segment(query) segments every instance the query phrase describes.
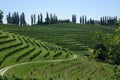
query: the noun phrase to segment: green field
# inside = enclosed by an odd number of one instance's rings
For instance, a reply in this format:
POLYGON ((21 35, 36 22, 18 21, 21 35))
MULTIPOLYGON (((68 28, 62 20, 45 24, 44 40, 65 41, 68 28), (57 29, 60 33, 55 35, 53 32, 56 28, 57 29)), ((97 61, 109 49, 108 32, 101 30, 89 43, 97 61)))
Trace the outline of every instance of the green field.
POLYGON ((20 77, 22 79, 31 78, 31 79, 35 78, 41 80, 52 80, 50 79, 57 80, 109 80, 113 77, 114 73, 113 71, 114 67, 113 65, 108 64, 94 61, 87 58, 84 54, 90 54, 96 42, 93 38, 95 34, 95 31, 101 31, 105 33, 111 33, 117 28, 113 26, 112 27, 97 25, 85 25, 66 23, 62 23, 64 24, 43 25, 39 26, 24 26, 24 27, 12 25, 1 25, 0 23, 0 64, 1 62, 0 69, 1 69, 7 66, 14 65, 9 70, 5 72, 4 76, 6 76, 10 78, 14 76, 20 77))

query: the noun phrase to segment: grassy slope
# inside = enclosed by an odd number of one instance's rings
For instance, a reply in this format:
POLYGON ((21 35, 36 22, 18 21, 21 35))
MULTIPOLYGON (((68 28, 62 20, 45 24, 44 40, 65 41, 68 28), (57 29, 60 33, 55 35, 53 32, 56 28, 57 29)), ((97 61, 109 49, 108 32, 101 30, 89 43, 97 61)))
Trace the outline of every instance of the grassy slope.
POLYGON ((16 33, 32 37, 45 41, 49 42, 54 43, 63 47, 67 48, 72 51, 80 51, 86 49, 83 47, 88 46, 91 48, 94 46, 95 42, 93 39, 95 31, 102 31, 106 33, 111 32, 113 32, 115 28, 116 27, 110 27, 98 25, 88 25, 72 24, 68 24, 62 23, 64 24, 58 24, 48 25, 38 26, 28 27, 24 27, 20 28, 22 27, 12 26, 8 26, 2 27, 3 29, 7 31, 16 33))
MULTIPOLYGON (((75 52, 84 53, 88 52, 83 50, 87 48, 86 46, 87 46, 91 48, 93 47, 95 43, 93 39, 94 33, 96 31, 102 31, 106 33, 113 32, 115 28, 113 27, 109 27, 97 25, 88 25, 70 24, 53 24, 55 25, 40 26, 28 27, 24 27, 12 26, 14 25, 9 26, 3 25, 5 26, 0 26, 3 30, 20 34, 24 35, 45 41, 57 44, 69 49, 70 50, 75 52), (80 51, 82 50, 82 52, 80 51)), ((29 77, 29 76, 37 78, 41 78, 42 80, 51 77, 55 79, 61 78, 61 80, 64 80, 65 78, 69 80, 81 79, 87 79, 91 78, 93 80, 104 80, 102 79, 109 80, 113 74, 113 66, 107 64, 99 63, 98 63, 94 61, 89 61, 86 57, 79 55, 81 54, 75 54, 79 56, 78 57, 77 60, 75 60, 68 62, 64 62, 44 64, 35 64, 33 65, 31 64, 18 67, 16 67, 13 69, 9 70, 6 74, 8 76, 12 76, 12 74, 14 74, 21 77, 29 77)))
POLYGON ((73 57, 71 56, 69 56, 70 53, 66 51, 63 51, 63 49, 61 47, 51 44, 44 42, 39 41, 41 40, 37 40, 27 37, 18 35, 11 33, 5 32, 1 30, 0 31, 0 68, 10 65, 20 63, 34 61, 48 60, 52 60, 54 55, 59 53, 60 51, 61 53, 61 55, 56 56, 60 59, 67 58, 73 57), (35 55, 37 54, 38 55, 33 58, 30 57, 33 57, 35 55), (56 48, 56 49, 60 49, 55 51, 56 50, 53 50, 56 48), (47 56, 46 54, 49 52, 49 53, 47 56), (67 57, 66 58, 67 53, 68 55, 67 57))

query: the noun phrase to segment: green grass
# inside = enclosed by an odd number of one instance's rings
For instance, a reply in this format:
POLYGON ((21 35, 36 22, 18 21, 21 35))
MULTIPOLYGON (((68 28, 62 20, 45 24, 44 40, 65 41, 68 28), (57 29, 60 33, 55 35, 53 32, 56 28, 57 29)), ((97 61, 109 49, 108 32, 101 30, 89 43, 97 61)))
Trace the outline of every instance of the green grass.
POLYGON ((83 80, 110 80, 112 76, 113 77, 114 74, 113 69, 114 71, 114 66, 109 64, 93 61, 95 60, 90 60, 83 54, 90 54, 89 50, 93 48, 96 42, 93 38, 95 33, 95 31, 101 31, 105 33, 112 33, 116 28, 117 27, 112 27, 97 25, 84 25, 78 24, 65 23, 61 24, 46 25, 34 26, 24 26, 24 27, 12 25, 1 25, 0 23, 0 60, 4 59, 2 64, 1 64, 0 68, 2 68, 6 66, 25 62, 45 61, 48 60, 69 59, 73 57, 73 53, 77 55, 77 59, 69 61, 55 62, 49 62, 43 63, 45 62, 27 64, 15 67, 12 68, 5 73, 5 76, 10 77, 14 75, 21 78, 36 78, 42 80, 46 80, 50 78, 52 78, 56 80, 60 79, 61 80, 78 80, 76 79, 83 80), (15 46, 15 47, 11 45, 19 44, 17 43, 22 43, 20 44, 15 46), (5 55, 8 55, 5 59, 4 58, 5 55), (17 61, 15 60, 20 59, 17 61), (11 53, 8 52, 13 52, 11 53))
POLYGON ((56 44, 68 49, 72 51, 79 51, 88 49, 85 47, 88 47, 93 48, 93 47, 95 43, 94 39, 93 38, 96 30, 97 31, 103 31, 105 33, 110 33, 114 31, 116 27, 112 27, 97 25, 88 25, 76 24, 66 23, 62 23, 64 24, 60 24, 46 25, 35 26, 29 27, 31 26, 22 27, 22 28, 19 26, 14 26, 9 25, 1 27, 3 30, 16 33, 19 34, 24 35, 38 39, 44 41, 56 44))
MULTIPOLYGON (((53 44, 48 44, 50 43, 44 42, 42 42, 38 40, 36 40, 32 38, 27 37, 18 35, 12 33, 4 32, 6 31, 1 31, 0 37, 1 36, 9 36, 7 37, 1 37, 0 40, 1 44, 0 42, 0 68, 14 64, 33 61, 49 60, 52 60, 53 59, 53 55, 58 54, 59 52, 59 50, 56 50, 56 54, 53 50, 55 50, 49 47, 51 46, 49 45, 54 46, 54 48, 60 48, 60 47, 53 44), (34 58, 30 60, 31 56, 32 57, 35 56, 34 58), (34 55, 38 54, 37 55, 37 56, 34 55), (39 54, 41 55, 38 55, 39 54)), ((65 54, 68 54, 68 52, 63 51, 63 54, 59 55, 61 56, 56 56, 60 59, 64 59, 65 58, 65 54)), ((71 57, 73 56, 69 54, 71 57)), ((62 52, 62 47, 61 50, 62 52)))

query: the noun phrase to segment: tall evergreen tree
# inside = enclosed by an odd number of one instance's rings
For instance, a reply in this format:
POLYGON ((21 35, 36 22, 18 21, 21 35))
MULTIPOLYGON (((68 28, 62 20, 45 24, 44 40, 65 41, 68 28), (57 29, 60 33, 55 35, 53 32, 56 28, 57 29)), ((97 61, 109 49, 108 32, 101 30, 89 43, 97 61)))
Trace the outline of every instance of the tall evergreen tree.
POLYGON ((43 24, 43 17, 41 12, 40 15, 40 24, 43 24))
POLYGON ((36 23, 36 15, 34 13, 34 19, 33 20, 35 26, 36 23))
POLYGON ((107 16, 105 16, 105 20, 104 24, 107 25, 107 16))
POLYGON ((33 15, 31 15, 31 25, 33 25, 33 15))
POLYGON ((43 24, 43 17, 41 12, 40 15, 40 23, 43 24))
POLYGON ((74 23, 74 15, 72 15, 72 23, 74 23))
POLYGON ((84 24, 84 14, 82 17, 82 24, 84 24))
POLYGON ((12 20, 10 12, 9 13, 6 17, 7 21, 7 24, 12 24, 12 20))
POLYGON ((82 24, 82 17, 80 15, 80 24, 82 24))
POLYGON ((0 10, 0 23, 3 23, 2 18, 3 20, 3 12, 4 11, 0 10))
POLYGON ((102 17, 101 16, 100 21, 101 26, 103 21, 102 17))
POLYGON ((53 17, 51 13, 50 16, 50 23, 53 24, 53 17))
POLYGON ((49 24, 50 22, 50 20, 48 12, 46 13, 45 24, 49 24))
POLYGON ((76 23, 76 15, 72 15, 72 23, 76 23))
POLYGON ((17 11, 16 16, 16 24, 19 25, 19 20, 20 22, 19 17, 19 13, 17 11))
POLYGON ((54 13, 53 18, 53 23, 58 23, 58 19, 56 15, 54 13))
POLYGON ((37 24, 40 25, 40 15, 38 15, 38 20, 37 24))
POLYGON ((25 15, 22 11, 22 14, 20 16, 20 25, 22 26, 26 25, 25 16, 25 15))
POLYGON ((85 25, 87 22, 87 16, 85 16, 85 25))

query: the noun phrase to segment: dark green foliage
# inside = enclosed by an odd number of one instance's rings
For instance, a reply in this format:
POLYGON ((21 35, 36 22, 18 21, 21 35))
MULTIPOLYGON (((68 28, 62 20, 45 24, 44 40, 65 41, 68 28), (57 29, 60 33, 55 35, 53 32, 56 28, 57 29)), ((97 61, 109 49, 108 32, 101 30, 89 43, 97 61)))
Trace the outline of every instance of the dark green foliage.
POLYGON ((117 65, 114 69, 114 75, 113 79, 116 80, 120 80, 120 67, 118 66, 117 65))
POLYGON ((31 15, 31 25, 33 25, 33 15, 31 15))
POLYGON ((62 23, 70 23, 70 20, 68 19, 63 19, 65 20, 60 20, 57 22, 62 23))
POLYGON ((48 80, 52 80, 54 79, 50 77, 48 80))
POLYGON ((82 16, 82 24, 85 24, 84 19, 85 18, 83 14, 82 16))
POLYGON ((40 22, 40 16, 38 14, 38 21, 37 23, 39 26, 40 22))
POLYGON ((90 19, 89 22, 89 24, 94 24, 94 20, 92 19, 90 19))
POLYGON ((85 16, 85 24, 87 24, 87 16, 85 16))
POLYGON ((80 24, 94 24, 94 19, 91 19, 91 17, 88 21, 87 18, 87 16, 82 15, 80 18, 80 24))
POLYGON ((7 24, 12 24, 19 25, 20 20, 18 12, 14 12, 11 16, 10 11, 9 13, 6 17, 7 21, 7 24))
POLYGON ((7 19, 7 24, 12 24, 12 18, 10 12, 9 13, 6 17, 7 19))
POLYGON ((3 20, 3 11, 0 10, 0 23, 3 23, 2 18, 3 20))
POLYGON ((50 22, 50 20, 48 12, 46 13, 45 24, 49 24, 50 22))
POLYGON ((39 16, 38 14, 38 19, 37 23, 38 25, 42 25, 43 23, 43 17, 41 12, 39 16))
POLYGON ((80 17, 80 24, 82 24, 82 17, 80 17))
POLYGON ((104 44, 99 44, 95 46, 94 54, 96 55, 96 59, 100 60, 101 61, 105 61, 105 59, 107 56, 106 52, 107 50, 104 44), (98 51, 99 51, 99 52, 98 53, 98 51))
POLYGON ((113 25, 117 25, 117 16, 113 17, 104 16, 100 18, 100 24, 103 25, 109 25, 107 26, 113 25))
POLYGON ((72 23, 76 23, 76 15, 72 15, 72 23))
POLYGON ((25 26, 26 25, 25 16, 25 15, 22 11, 22 14, 20 16, 20 24, 21 26, 25 26))
POLYGON ((40 24, 43 24, 43 16, 41 12, 40 15, 40 24))
POLYGON ((104 35, 98 34, 96 35, 96 39, 98 43, 95 47, 94 54, 96 55, 94 56, 98 58, 97 59, 101 60, 99 61, 103 61, 113 64, 120 65, 120 48, 119 50, 120 46, 120 27, 117 29, 116 30, 114 33, 115 34, 108 34, 104 35))
POLYGON ((33 23, 35 26, 36 22, 36 15, 34 13, 33 18, 33 23))
POLYGON ((3 38, 8 38, 10 36, 5 35, 7 36, 0 36, 1 40, 3 38))

